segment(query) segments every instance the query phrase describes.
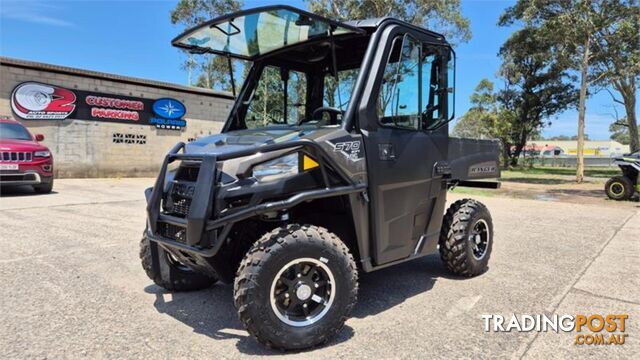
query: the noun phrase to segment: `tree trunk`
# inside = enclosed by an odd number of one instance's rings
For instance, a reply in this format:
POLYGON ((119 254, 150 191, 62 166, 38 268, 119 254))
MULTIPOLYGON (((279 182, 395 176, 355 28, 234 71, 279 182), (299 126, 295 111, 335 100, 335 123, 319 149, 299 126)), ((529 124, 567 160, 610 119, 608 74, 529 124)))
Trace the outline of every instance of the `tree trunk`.
POLYGON ((502 141, 502 156, 503 168, 506 169, 509 167, 510 153, 510 146, 511 146, 508 142, 504 141, 502 141))
POLYGON ((578 134, 577 149, 577 164, 576 179, 577 183, 582 183, 584 179, 584 149, 585 127, 585 114, 586 110, 585 107, 587 91, 587 75, 589 56, 590 37, 588 35, 585 40, 583 57, 581 67, 581 84, 579 102, 578 134))
POLYGON ((526 144, 525 142, 525 145, 521 144, 516 144, 515 147, 514 151, 511 153, 510 164, 512 167, 516 167, 518 164, 519 157, 522 152, 523 149, 526 144))
POLYGON ((630 138, 630 148, 632 153, 640 150, 640 143, 638 131, 637 119, 635 109, 636 101, 635 92, 635 88, 633 88, 625 95, 627 95, 624 99, 625 106, 626 116, 628 123, 629 132, 630 138))

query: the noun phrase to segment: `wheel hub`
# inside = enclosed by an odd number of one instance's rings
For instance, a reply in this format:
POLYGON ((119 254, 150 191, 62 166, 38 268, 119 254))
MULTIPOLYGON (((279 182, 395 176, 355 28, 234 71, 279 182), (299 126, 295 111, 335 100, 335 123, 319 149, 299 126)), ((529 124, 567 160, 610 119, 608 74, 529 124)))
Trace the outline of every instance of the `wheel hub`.
POLYGON ((486 221, 480 218, 473 226, 469 237, 469 241, 471 248, 473 257, 477 260, 482 260, 486 255, 489 244, 490 236, 489 231, 489 227, 486 221))
POLYGON ((334 277, 330 269, 324 262, 314 258, 301 258, 292 261, 282 267, 273 280, 271 288, 270 299, 272 309, 277 317, 283 322, 289 325, 299 327, 307 326, 316 322, 323 318, 329 310, 335 297, 334 277))
POLYGON ((310 298, 312 294, 312 290, 310 286, 305 284, 299 284, 296 290, 296 296, 297 296, 299 300, 304 301, 310 298))

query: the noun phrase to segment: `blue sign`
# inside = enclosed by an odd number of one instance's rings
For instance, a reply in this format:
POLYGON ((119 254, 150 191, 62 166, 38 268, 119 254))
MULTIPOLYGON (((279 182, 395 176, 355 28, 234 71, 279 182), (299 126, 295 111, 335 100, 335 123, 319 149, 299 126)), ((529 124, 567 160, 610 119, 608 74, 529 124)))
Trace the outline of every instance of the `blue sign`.
POLYGON ((162 98, 157 100, 153 103, 152 108, 153 112, 158 116, 167 119, 179 119, 183 117, 186 113, 186 107, 179 101, 175 99, 169 98, 162 98))

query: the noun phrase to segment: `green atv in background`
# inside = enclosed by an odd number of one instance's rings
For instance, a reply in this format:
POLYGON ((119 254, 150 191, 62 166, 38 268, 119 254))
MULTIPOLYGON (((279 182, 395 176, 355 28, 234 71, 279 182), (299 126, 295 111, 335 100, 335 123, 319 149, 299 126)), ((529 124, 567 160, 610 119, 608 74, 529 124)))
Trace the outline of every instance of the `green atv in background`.
POLYGON ((627 154, 620 158, 616 158, 616 164, 621 168, 623 175, 613 177, 607 181, 605 188, 605 192, 610 199, 619 201, 631 199, 635 193, 640 193, 640 151, 631 154, 627 154))

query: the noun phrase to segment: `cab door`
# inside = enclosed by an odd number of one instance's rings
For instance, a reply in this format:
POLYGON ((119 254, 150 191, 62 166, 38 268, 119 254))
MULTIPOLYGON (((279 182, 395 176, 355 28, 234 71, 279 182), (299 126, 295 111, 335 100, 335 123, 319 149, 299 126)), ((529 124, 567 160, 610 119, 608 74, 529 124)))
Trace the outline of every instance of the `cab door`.
POLYGON ((446 159, 448 131, 445 125, 434 131, 425 131, 425 116, 443 116, 438 91, 420 91, 438 81, 431 78, 441 74, 434 61, 426 62, 427 54, 419 35, 408 34, 393 28, 385 30, 386 46, 379 46, 372 66, 370 79, 368 83, 369 97, 360 107, 359 122, 363 136, 368 168, 372 246, 375 265, 381 265, 417 254, 433 251, 436 247, 444 206, 446 189, 442 188, 441 175, 434 174, 434 166, 436 162, 446 159))

